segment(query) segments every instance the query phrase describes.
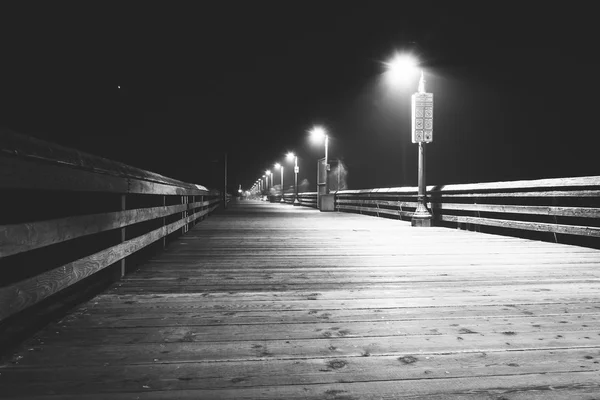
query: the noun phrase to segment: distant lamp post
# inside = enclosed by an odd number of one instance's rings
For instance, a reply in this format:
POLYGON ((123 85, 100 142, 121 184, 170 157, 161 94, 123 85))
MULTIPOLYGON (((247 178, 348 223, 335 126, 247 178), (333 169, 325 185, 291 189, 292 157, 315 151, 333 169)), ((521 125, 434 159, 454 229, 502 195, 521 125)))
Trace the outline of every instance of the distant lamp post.
MULTIPOLYGON (((411 98, 411 134, 413 143, 418 143, 419 147, 418 160, 418 189, 417 206, 411 221, 411 226, 426 227, 431 226, 432 216, 426 205, 425 164, 425 143, 432 143, 433 101, 433 93, 425 93, 425 82, 423 72, 424 71, 420 70, 420 78, 417 93, 414 93, 411 98)), ((413 73, 417 70, 418 61, 409 55, 397 54, 390 62, 386 63, 388 73, 393 83, 406 80, 413 73)))
POLYGON ((298 205, 300 204, 298 198, 298 171, 299 173, 298 161, 297 154, 296 156, 293 152, 289 152, 286 157, 286 159, 290 161, 293 159, 294 161, 294 198, 293 203, 294 205, 298 205))
POLYGON ((309 131, 311 138, 315 141, 320 141, 324 139, 325 153, 325 158, 324 162, 325 166, 325 194, 329 194, 328 175, 329 168, 328 157, 328 135, 326 130, 321 126, 316 126, 309 131))
POLYGON ((284 166, 279 163, 277 163, 273 166, 277 169, 280 169, 281 173, 281 198, 280 202, 284 202, 283 192, 284 188, 284 166))
POLYGON ((273 186, 272 173, 270 170, 266 170, 265 175, 266 173, 267 187, 267 191, 271 191, 270 190, 273 186))

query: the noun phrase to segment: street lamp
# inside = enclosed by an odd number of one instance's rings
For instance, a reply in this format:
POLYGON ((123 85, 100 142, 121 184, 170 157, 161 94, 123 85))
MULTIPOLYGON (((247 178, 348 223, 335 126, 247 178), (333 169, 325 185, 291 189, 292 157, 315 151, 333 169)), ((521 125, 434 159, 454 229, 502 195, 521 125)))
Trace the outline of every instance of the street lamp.
POLYGON ((300 204, 298 198, 298 171, 299 173, 298 161, 297 154, 296 156, 293 152, 289 152, 285 158, 289 161, 294 160, 294 199, 293 203, 294 205, 298 205, 300 204))
POLYGON ((281 173, 281 198, 280 202, 284 202, 284 198, 283 193, 284 195, 284 166, 279 163, 277 163, 274 165, 276 169, 280 169, 281 173))
POLYGON ((267 187, 267 192, 268 190, 269 192, 273 185, 272 174, 270 170, 266 170, 265 175, 266 173, 267 187))
POLYGON ((325 161, 324 159, 325 167, 325 179, 324 183, 325 187, 325 194, 329 194, 328 177, 329 166, 328 161, 328 135, 326 130, 321 126, 315 126, 310 131, 311 138, 316 141, 321 141, 324 137, 325 147, 325 161))
MULTIPOLYGON (((425 93, 425 82, 423 72, 424 71, 420 70, 420 78, 418 87, 418 91, 411 96, 411 128, 412 142, 419 144, 418 161, 418 187, 417 206, 411 221, 411 226, 418 226, 427 227, 431 226, 432 216, 426 205, 425 164, 425 143, 432 143, 433 101, 433 93, 425 93)), ((409 55, 396 54, 394 58, 386 64, 391 81, 397 82, 404 79, 417 69, 418 61, 409 55)))

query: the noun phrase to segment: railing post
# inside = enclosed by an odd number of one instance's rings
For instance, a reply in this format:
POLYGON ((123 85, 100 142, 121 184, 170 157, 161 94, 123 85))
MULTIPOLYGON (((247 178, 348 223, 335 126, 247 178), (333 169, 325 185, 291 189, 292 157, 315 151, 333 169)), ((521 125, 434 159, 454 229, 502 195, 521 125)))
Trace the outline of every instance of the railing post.
MULTIPOLYGON (((194 195, 192 195, 192 203, 191 210, 192 216, 194 213, 194 209, 195 211, 194 205, 196 201, 196 196, 194 195)), ((191 226, 194 227, 196 223, 196 219, 194 218, 190 223, 191 226)))
MULTIPOLYGON (((205 200, 205 196, 203 195, 202 195, 200 197, 200 201, 202 204, 200 208, 202 212, 203 210, 204 212, 205 208, 204 204, 203 204, 205 200)), ((203 214, 200 218, 201 222, 202 221, 206 218, 205 217, 203 214)))
MULTIPOLYGON (((120 261, 120 265, 119 278, 120 278, 124 277, 126 269, 126 261, 123 257, 120 261)), ((121 194, 120 204, 121 202, 120 207, 121 211, 125 211, 126 209, 126 196, 124 193, 122 196, 121 194)), ((120 237, 121 235, 121 243, 123 243, 126 239, 126 228, 121 228, 120 237)))
MULTIPOLYGON (((182 213, 181 219, 183 220, 184 219, 187 217, 187 212, 185 209, 182 213)), ((187 223, 186 225, 185 222, 181 229, 182 230, 182 234, 185 234, 186 232, 187 223)), ((181 204, 186 204, 186 196, 181 196, 181 204)))
MULTIPOLYGON (((162 242, 163 248, 164 250, 166 247, 166 233, 162 238, 162 242)), ((166 195, 163 195, 162 198, 163 208, 166 208, 166 195)), ((162 217, 162 222, 163 230, 166 225, 166 217, 162 217)))

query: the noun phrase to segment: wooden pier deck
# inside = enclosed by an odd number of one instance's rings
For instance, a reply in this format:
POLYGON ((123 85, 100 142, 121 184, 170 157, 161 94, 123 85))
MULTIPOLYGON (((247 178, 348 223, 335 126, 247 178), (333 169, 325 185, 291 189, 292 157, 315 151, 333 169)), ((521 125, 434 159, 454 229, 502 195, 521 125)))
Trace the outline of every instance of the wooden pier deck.
POLYGON ((204 221, 141 268, 115 284, 109 291, 74 309, 71 314, 38 333, 0 367, 0 398, 22 399, 344 399, 600 399, 600 250, 443 228, 414 228, 402 221, 342 213, 323 213, 309 208, 241 200, 204 221))

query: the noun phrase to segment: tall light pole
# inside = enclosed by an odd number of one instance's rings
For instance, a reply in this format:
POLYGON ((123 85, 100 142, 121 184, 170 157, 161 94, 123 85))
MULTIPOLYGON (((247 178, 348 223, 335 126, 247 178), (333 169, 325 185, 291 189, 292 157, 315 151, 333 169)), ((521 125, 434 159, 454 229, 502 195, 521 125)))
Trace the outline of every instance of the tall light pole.
POLYGON ((299 173, 298 161, 297 154, 296 156, 293 152, 289 152, 286 157, 289 160, 294 159, 294 199, 293 203, 294 205, 298 205, 300 204, 298 198, 298 171, 299 173))
POLYGON ((325 194, 329 194, 328 175, 329 168, 328 157, 328 135, 326 130, 321 126, 314 126, 309 133, 313 139, 319 141, 324 139, 325 149, 325 158, 324 162, 325 166, 325 177, 324 182, 325 190, 325 194))
POLYGON ((277 163, 274 165, 276 169, 280 169, 281 173, 281 197, 280 202, 284 202, 284 195, 283 197, 284 191, 284 166, 279 163, 277 163))
MULTIPOLYGON (((433 93, 425 93, 425 82, 423 72, 424 71, 420 70, 420 78, 418 87, 418 91, 411 96, 411 134, 413 143, 418 143, 419 148, 418 153, 418 182, 417 205, 416 209, 411 220, 411 225, 419 227, 427 227, 431 226, 432 216, 426 205, 425 162, 425 144, 432 142, 433 112, 433 93)), ((398 54, 387 64, 388 72, 395 81, 402 80, 406 80, 406 77, 416 70, 417 64, 416 60, 410 56, 398 54)))
POLYGON ((432 139, 433 105, 433 93, 425 93, 425 82, 422 70, 417 93, 413 94, 411 99, 412 117, 412 139, 413 143, 417 142, 419 146, 418 169, 418 204, 411 221, 411 226, 431 226, 432 215, 427 208, 426 203, 425 166, 425 143, 430 143, 432 139))

